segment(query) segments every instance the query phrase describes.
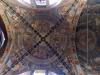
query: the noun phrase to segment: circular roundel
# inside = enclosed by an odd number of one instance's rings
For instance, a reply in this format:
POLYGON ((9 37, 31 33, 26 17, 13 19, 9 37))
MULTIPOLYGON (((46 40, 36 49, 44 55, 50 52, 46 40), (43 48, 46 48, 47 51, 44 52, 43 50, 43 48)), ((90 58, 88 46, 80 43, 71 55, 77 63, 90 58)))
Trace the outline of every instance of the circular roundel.
POLYGON ((90 51, 94 50, 96 45, 96 37, 94 32, 89 29, 87 30, 88 29, 84 29, 82 30, 81 28, 81 30, 77 32, 77 41, 76 45, 77 43, 77 47, 80 51, 81 50, 85 52, 87 51, 87 49, 90 51))
POLYGON ((97 63, 100 63, 99 58, 100 60, 100 56, 99 53, 100 55, 100 50, 99 41, 100 37, 98 36, 100 36, 99 32, 100 33, 99 29, 100 25, 97 25, 95 12, 93 11, 96 11, 94 7, 94 9, 88 9, 88 13, 87 10, 82 14, 81 15, 79 19, 78 24, 76 30, 76 46, 77 50, 75 51, 77 51, 77 55, 80 61, 81 65, 85 68, 91 70, 92 72, 94 67, 97 68, 98 64, 100 67, 100 64, 97 63), (87 13, 88 15, 88 19, 86 19, 87 17, 87 13), (88 65, 87 63, 88 61, 88 65), (89 67, 91 68, 88 68, 89 67))
POLYGON ((33 31, 29 31, 29 29, 27 32, 27 29, 23 29, 25 30, 22 36, 23 40, 23 46, 26 51, 30 51, 31 49, 31 54, 28 55, 25 59, 28 61, 32 62, 36 64, 47 64, 52 63, 57 60, 57 56, 56 56, 53 54, 52 53, 53 49, 52 51, 52 47, 54 49, 60 54, 65 53, 62 51, 66 50, 67 38, 67 30, 66 32, 67 25, 62 23, 60 24, 56 23, 56 21, 52 22, 48 21, 50 20, 44 19, 36 19, 35 21, 34 19, 32 26, 39 34, 38 35, 35 31, 34 33, 34 29, 33 31), (53 27, 57 24, 59 25, 53 30, 52 27, 53 27), (43 36, 44 38, 44 39, 42 38, 43 36), (35 45, 36 47, 33 46, 35 45), (48 45, 49 43, 49 47, 48 45))
MULTIPOLYGON (((23 41, 23 45, 26 50, 28 49, 28 51, 31 47, 32 51, 31 55, 28 55, 30 56, 26 58, 27 60, 33 62, 37 64, 39 64, 44 63, 42 64, 50 63, 54 61, 56 60, 54 59, 56 59, 54 55, 50 54, 51 53, 47 51, 49 51, 49 47, 42 41, 41 41, 41 37, 40 37, 35 33, 30 33, 29 36, 26 32, 24 35, 23 41), (37 47, 38 48, 34 48, 34 44, 35 46, 40 40, 41 42, 37 47)), ((48 33, 46 32, 49 32, 50 28, 51 25, 52 27, 52 23, 48 22, 50 21, 42 20, 35 20, 32 25, 32 27, 33 27, 38 31, 40 35, 44 36, 48 33)), ((49 42, 50 42, 50 36, 48 36, 45 40, 49 42)))

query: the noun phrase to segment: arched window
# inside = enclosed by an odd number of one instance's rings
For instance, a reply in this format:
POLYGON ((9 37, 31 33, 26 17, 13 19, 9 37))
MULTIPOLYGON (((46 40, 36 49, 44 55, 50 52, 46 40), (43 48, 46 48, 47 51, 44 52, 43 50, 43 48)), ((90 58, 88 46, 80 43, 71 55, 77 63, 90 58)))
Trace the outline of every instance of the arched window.
POLYGON ((54 72, 45 70, 36 70, 33 72, 29 71, 19 74, 20 75, 59 75, 54 72))
POLYGON ((18 0, 20 3, 25 4, 26 3, 27 4, 31 4, 31 0, 18 0))
POLYGON ((0 49, 4 43, 5 39, 4 35, 0 27, 0 49))
POLYGON ((27 71, 25 72, 18 75, 31 75, 31 71, 27 71))
POLYGON ((42 6, 40 7, 44 6, 49 7, 56 6, 60 4, 62 0, 19 0, 17 1, 23 5, 27 6, 34 8, 37 6, 42 6), (33 6, 34 6, 35 7, 33 7, 33 6))

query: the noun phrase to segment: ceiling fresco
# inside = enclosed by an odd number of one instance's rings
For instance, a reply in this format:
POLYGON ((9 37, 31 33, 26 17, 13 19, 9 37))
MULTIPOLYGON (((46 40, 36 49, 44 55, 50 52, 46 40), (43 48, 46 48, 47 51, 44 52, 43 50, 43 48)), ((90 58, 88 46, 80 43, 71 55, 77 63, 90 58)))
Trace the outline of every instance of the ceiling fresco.
POLYGON ((94 1, 80 0, 12 0, 0 0, 0 16, 1 14, 0 23, 0 75, 99 75, 100 71, 100 40, 100 21, 99 23, 100 17, 100 7, 99 2, 96 4, 92 4, 90 3, 94 1))

